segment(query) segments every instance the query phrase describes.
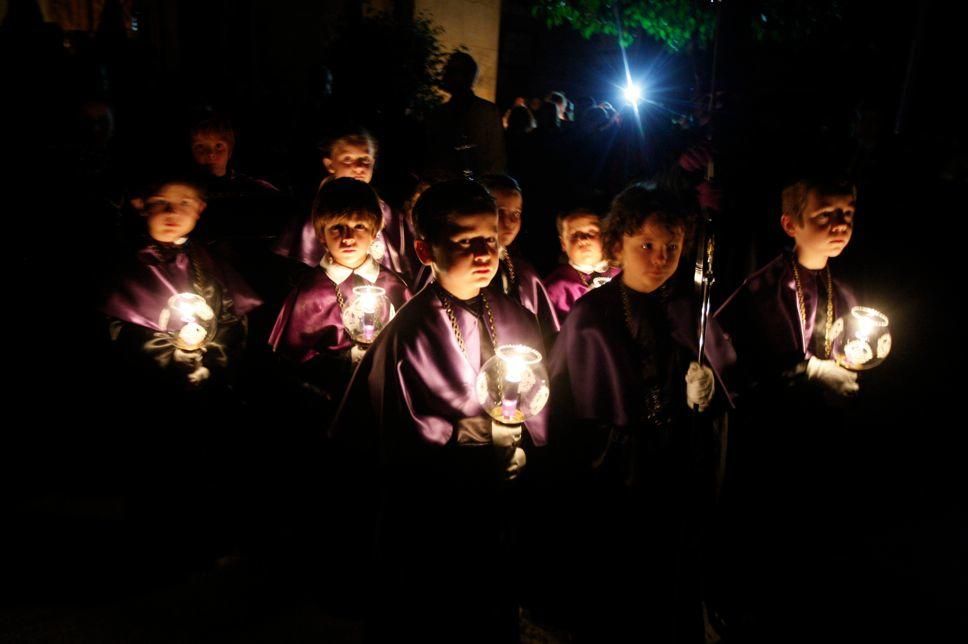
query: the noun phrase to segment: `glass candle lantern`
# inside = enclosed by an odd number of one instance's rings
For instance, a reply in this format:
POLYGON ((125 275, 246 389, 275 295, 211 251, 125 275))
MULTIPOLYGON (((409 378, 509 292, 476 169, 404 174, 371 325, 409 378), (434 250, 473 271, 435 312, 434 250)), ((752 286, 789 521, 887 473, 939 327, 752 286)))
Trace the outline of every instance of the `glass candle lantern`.
POLYGON ((519 424, 541 411, 547 403, 549 395, 548 377, 539 352, 525 345, 501 345, 495 349, 495 355, 484 364, 478 376, 476 385, 478 401, 486 412, 496 421, 506 424, 519 424))
POLYGON ((180 349, 188 351, 196 350, 202 347, 215 336, 217 328, 214 311, 202 297, 194 293, 179 293, 169 298, 166 308, 161 312, 159 319, 159 327, 170 335, 174 344, 180 349))
POLYGON ((347 332, 356 343, 363 345, 370 345, 390 320, 391 307, 383 288, 375 286, 360 286, 353 289, 354 297, 346 306, 342 314, 342 321, 347 332))
POLYGON ((854 306, 848 315, 838 318, 831 327, 832 354, 837 363, 850 370, 858 371, 871 369, 881 364, 891 351, 892 341, 888 317, 875 309, 861 306, 854 306))

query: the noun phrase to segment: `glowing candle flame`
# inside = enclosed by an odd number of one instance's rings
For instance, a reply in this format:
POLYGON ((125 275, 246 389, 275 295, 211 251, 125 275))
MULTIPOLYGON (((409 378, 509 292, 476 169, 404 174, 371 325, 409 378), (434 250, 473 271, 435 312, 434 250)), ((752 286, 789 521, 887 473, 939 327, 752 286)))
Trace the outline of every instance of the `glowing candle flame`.
POLYGON ((377 333, 377 313, 381 298, 383 298, 385 291, 384 289, 376 286, 363 286, 352 289, 358 298, 354 304, 359 310, 362 329, 361 340, 365 343, 369 343, 373 341, 377 333))
POLYGON ((180 328, 170 330, 177 338, 177 342, 182 349, 189 350, 195 350, 204 345, 206 339, 209 335, 209 329, 207 323, 214 319, 214 312, 205 300, 200 296, 194 293, 179 293, 169 299, 167 308, 162 314, 160 321, 162 328, 168 329, 173 315, 181 324, 180 328))
POLYGON ((511 425, 523 423, 544 408, 548 397, 547 373, 541 363, 542 357, 540 353, 528 346, 520 344, 495 346, 494 356, 486 361, 477 377, 476 386, 477 399, 490 417, 501 423, 511 425))
POLYGON ((870 369, 880 364, 890 351, 891 338, 888 331, 889 323, 887 316, 872 308, 860 306, 853 306, 847 318, 837 320, 831 332, 833 339, 833 350, 838 363, 849 369, 858 370, 870 369))

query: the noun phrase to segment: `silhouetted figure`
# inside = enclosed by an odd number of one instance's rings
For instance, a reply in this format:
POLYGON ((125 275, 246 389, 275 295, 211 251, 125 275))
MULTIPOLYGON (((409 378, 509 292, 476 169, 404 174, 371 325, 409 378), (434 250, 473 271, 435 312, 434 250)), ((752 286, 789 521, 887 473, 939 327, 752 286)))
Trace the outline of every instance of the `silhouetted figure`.
POLYGON ((504 173, 506 164, 506 154, 500 113, 494 104, 475 95, 472 88, 477 76, 477 64, 471 56, 463 52, 454 52, 449 59, 444 70, 442 84, 443 89, 452 95, 449 101, 433 111, 427 123, 427 152, 425 176, 432 177, 447 176, 462 172, 478 176, 491 173, 504 173))

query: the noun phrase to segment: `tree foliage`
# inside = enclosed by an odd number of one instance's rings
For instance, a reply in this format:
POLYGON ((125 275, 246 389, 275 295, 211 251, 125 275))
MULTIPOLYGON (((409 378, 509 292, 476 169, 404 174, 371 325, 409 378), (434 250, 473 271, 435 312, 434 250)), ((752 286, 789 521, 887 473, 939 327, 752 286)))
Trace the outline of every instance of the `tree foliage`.
POLYGON ((379 118, 399 118, 405 115, 421 116, 441 102, 440 94, 436 91, 440 71, 446 55, 439 39, 442 29, 425 16, 419 15, 410 20, 401 20, 388 13, 375 13, 340 26, 329 42, 328 58, 332 63, 337 91, 353 98, 363 111, 371 113, 379 118))
MULTIPOLYGON (((643 34, 679 52, 692 42, 703 48, 714 36, 717 8, 724 0, 532 0, 532 12, 550 27, 569 25, 588 38, 599 34, 614 37, 625 47, 643 34)), ((753 35, 760 41, 804 41, 828 28, 842 19, 842 9, 840 0, 829 0, 825 2, 805 2, 801 0, 752 0, 747 6, 753 35)))

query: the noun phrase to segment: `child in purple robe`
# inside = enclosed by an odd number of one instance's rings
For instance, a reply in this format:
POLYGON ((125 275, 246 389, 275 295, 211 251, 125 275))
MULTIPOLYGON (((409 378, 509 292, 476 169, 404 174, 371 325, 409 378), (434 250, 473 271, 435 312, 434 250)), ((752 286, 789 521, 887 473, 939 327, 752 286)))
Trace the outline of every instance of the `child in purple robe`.
POLYGON ((139 202, 143 207, 148 233, 144 243, 121 273, 119 282, 108 296, 102 310, 111 320, 111 337, 134 364, 141 364, 144 373, 169 382, 174 388, 190 390, 229 378, 229 364, 240 355, 245 339, 244 316, 262 303, 229 266, 218 262, 201 247, 192 243, 189 238, 206 206, 202 191, 190 180, 175 179, 154 184, 139 202), (169 331, 167 322, 171 321, 170 299, 179 293, 201 296, 208 308, 200 325, 169 331))
POLYGON ((249 262, 253 246, 267 251, 267 240, 273 237, 291 209, 288 200, 269 182, 244 175, 235 168, 232 159, 235 148, 236 133, 230 121, 223 116, 213 115, 194 123, 190 131, 190 147, 195 171, 206 191, 208 207, 206 217, 196 234, 201 233, 209 243, 216 243, 223 252, 227 251, 249 262))
POLYGON ((194 234, 196 241, 203 242, 215 253, 228 261, 242 273, 246 281, 256 289, 268 304, 249 318, 252 336, 266 337, 274 319, 267 317, 274 314, 290 287, 288 263, 270 250, 281 227, 295 212, 293 200, 268 182, 239 172, 233 159, 236 145, 236 132, 230 120, 223 115, 209 114, 191 126, 189 139, 195 174, 205 190, 207 206, 205 215, 194 234))
POLYGON ((738 357, 732 377, 737 408, 733 415, 725 494, 729 523, 730 548, 745 562, 742 572, 725 575, 736 582, 729 592, 736 609, 733 621, 751 625, 750 637, 788 627, 784 618, 795 605, 802 612, 825 609, 808 590, 837 573, 842 542, 830 535, 848 524, 857 507, 851 501, 853 467, 846 457, 858 424, 851 419, 851 401, 858 392, 857 374, 837 365, 831 354, 831 326, 857 303, 850 288, 832 274, 831 259, 839 257, 852 238, 855 207, 853 186, 833 177, 802 179, 783 189, 780 222, 783 231, 795 242, 793 247, 750 276, 714 315, 730 336, 738 357))
POLYGON ((794 251, 783 253, 744 281, 714 315, 730 335, 751 385, 775 383, 781 379, 788 383, 804 381, 814 383, 822 390, 835 397, 848 397, 858 392, 856 374, 839 366, 832 360, 829 339, 829 328, 837 318, 845 315, 856 302, 848 287, 833 277, 828 260, 839 256, 851 240, 855 200, 851 186, 826 179, 808 179, 795 182, 783 191, 780 223, 785 234, 794 240, 794 251))
POLYGON ((517 181, 508 175, 486 175, 479 180, 493 196, 498 206, 499 222, 499 242, 502 247, 498 272, 490 286, 491 290, 499 290, 519 302, 536 316, 543 335, 550 340, 560 327, 555 311, 536 270, 511 247, 521 230, 522 218, 523 196, 517 181))
POLYGON ((355 287, 373 285, 383 288, 391 306, 391 317, 411 296, 400 276, 379 264, 370 253, 382 223, 378 196, 366 183, 350 178, 338 178, 327 182, 319 189, 313 208, 313 220, 317 237, 327 250, 316 269, 306 274, 284 302, 269 339, 274 351, 298 365, 303 378, 318 387, 324 399, 335 402, 340 399, 354 367, 366 348, 355 343, 345 328, 342 317, 344 310, 353 299, 355 287))
MULTIPOLYGON (((323 152, 322 163, 326 175, 320 185, 337 178, 351 178, 369 184, 372 180, 378 149, 376 139, 366 130, 354 130, 342 134, 332 139, 323 152)), ((379 263, 410 279, 417 268, 412 249, 412 235, 403 216, 380 199, 381 229, 373 243, 371 254, 379 263)), ((275 248, 277 254, 297 260, 310 266, 317 266, 325 253, 325 246, 317 239, 312 216, 306 218, 298 217, 282 232, 275 248)))
POLYGON ((610 265, 604 257, 601 239, 601 220, 598 214, 586 209, 576 209, 559 214, 556 221, 561 247, 567 258, 567 262, 554 270, 545 278, 544 285, 559 320, 562 324, 576 301, 590 290, 605 284, 618 274, 619 269, 610 265))
POLYGON ((494 199, 476 181, 456 180, 431 186, 413 208, 419 260, 433 269, 435 281, 410 300, 380 336, 358 367, 332 431, 335 438, 361 448, 361 469, 376 479, 379 502, 376 579, 371 584, 376 603, 371 623, 376 641, 398 641, 412 637, 423 642, 512 642, 517 638, 517 581, 525 552, 513 550, 509 522, 527 454, 545 443, 545 412, 517 427, 491 421, 477 400, 475 381, 482 366, 500 344, 540 346, 541 338, 532 315, 501 292, 487 289, 497 270, 500 252, 497 209, 494 199))
POLYGON ((239 479, 233 477, 239 462, 240 399, 235 392, 246 338, 246 315, 261 304, 236 273, 189 238, 206 206, 202 191, 191 181, 178 178, 157 183, 139 201, 148 233, 142 244, 119 271, 117 284, 111 289, 101 309, 108 318, 117 380, 109 387, 117 399, 108 417, 130 429, 121 448, 131 469, 127 500, 134 533, 145 537, 144 547, 159 552, 159 565, 183 566, 207 565, 240 545, 239 479))
MULTIPOLYGON (((587 293, 575 303, 556 341, 551 358, 553 412, 550 439, 566 490, 561 506, 572 521, 565 552, 577 552, 572 577, 561 586, 580 641, 703 641, 695 540, 684 536, 693 534, 701 509, 708 450, 716 444, 712 410, 726 402, 722 395, 715 401, 716 380, 713 370, 696 362, 696 323, 699 309, 670 284, 690 232, 691 215, 673 194, 636 183, 614 198, 606 223, 603 242, 606 253, 623 271, 608 283, 587 293)), ((725 352, 712 332, 707 357, 717 365, 725 352)))

